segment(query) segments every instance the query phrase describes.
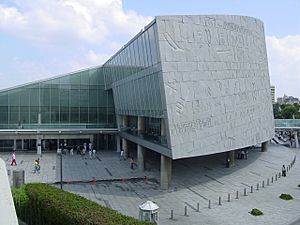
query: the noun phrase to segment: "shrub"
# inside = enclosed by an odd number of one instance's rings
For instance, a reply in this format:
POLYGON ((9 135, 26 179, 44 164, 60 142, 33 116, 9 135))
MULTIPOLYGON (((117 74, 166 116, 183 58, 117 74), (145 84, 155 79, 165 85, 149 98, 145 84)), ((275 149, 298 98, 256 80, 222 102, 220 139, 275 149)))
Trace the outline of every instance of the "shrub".
POLYGON ((263 215, 263 212, 256 208, 253 208, 250 213, 251 214, 255 216, 258 216, 263 215))
MULTIPOLYGON (((41 224, 46 225, 86 225, 90 224, 97 225, 101 225, 105 224, 112 225, 148 225, 153 223, 139 221, 134 218, 120 214, 114 210, 105 207, 79 196, 62 190, 51 186, 47 184, 37 183, 33 183, 23 186, 21 191, 17 190, 14 190, 15 193, 20 193, 24 198, 24 206, 27 206, 26 210, 27 217, 19 211, 18 213, 19 217, 30 225, 37 225, 41 224)), ((20 209, 21 208, 16 208, 18 212, 20 209)))
POLYGON ((16 210, 18 218, 24 218, 28 217, 28 213, 27 213, 29 205, 29 198, 27 194, 25 189, 25 185, 24 185, 19 188, 12 188, 12 193, 16 210))
POLYGON ((281 199, 286 200, 291 200, 294 198, 289 194, 281 194, 280 197, 281 199))

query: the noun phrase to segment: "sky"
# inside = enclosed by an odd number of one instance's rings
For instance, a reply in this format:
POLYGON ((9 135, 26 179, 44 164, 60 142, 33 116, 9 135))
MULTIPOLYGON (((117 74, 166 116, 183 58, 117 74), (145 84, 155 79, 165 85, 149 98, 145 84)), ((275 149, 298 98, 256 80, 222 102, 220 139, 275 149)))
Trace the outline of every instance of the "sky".
POLYGON ((280 97, 284 94, 300 97, 300 0, 212 0, 208 1, 200 0, 147 0, 21 0, 0 0, 0 89, 4 89, 33 81, 39 80, 78 70, 101 65, 146 25, 157 15, 189 15, 226 14, 252 16, 264 21, 271 84, 276 87, 276 97, 280 97))

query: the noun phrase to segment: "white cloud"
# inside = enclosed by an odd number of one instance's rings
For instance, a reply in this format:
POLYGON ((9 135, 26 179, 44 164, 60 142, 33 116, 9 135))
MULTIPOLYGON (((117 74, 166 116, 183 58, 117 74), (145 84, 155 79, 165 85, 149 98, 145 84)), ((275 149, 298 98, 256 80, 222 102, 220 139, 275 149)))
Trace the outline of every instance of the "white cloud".
POLYGON ((73 42, 83 42, 95 44, 101 44, 111 33, 132 35, 136 33, 152 19, 151 17, 146 17, 139 15, 133 11, 129 11, 125 12, 122 5, 122 0, 87 0, 83 1, 67 0, 58 0, 54 1, 40 0, 33 1, 29 0, 13 0, 13 6, 6 6, 0 3, 0 30, 26 39, 36 43, 54 45, 62 45, 69 44, 73 42))
POLYGON ((300 97, 300 39, 300 35, 295 35, 291 36, 287 36, 282 38, 278 38, 274 36, 270 36, 266 37, 268 55, 270 76, 271 78, 271 84, 275 85, 277 98, 284 95, 282 94, 292 95, 296 97, 300 97))

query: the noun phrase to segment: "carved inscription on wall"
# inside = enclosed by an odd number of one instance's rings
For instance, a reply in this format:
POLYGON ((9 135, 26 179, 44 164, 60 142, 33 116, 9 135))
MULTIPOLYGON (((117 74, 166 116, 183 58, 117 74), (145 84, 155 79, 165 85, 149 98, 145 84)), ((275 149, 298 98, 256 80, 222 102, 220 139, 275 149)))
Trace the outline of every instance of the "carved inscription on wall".
POLYGON ((236 16, 182 16, 182 20, 166 17, 162 20, 157 19, 159 38, 159 44, 163 50, 161 54, 163 76, 166 92, 166 104, 168 117, 173 158, 177 158, 200 155, 224 151, 258 143, 271 138, 273 128, 272 111, 268 70, 263 24, 255 18, 236 16))

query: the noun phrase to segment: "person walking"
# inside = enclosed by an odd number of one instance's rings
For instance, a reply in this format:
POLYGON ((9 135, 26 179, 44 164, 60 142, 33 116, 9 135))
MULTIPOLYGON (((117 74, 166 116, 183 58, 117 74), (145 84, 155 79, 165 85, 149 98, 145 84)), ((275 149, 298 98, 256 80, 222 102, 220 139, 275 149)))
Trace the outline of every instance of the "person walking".
POLYGON ((92 159, 92 151, 93 150, 89 149, 89 158, 92 159))
POLYGON ((17 165, 16 158, 15 150, 14 152, 13 150, 12 156, 11 167, 13 165, 17 165))
POLYGON ((137 164, 135 162, 133 157, 131 157, 130 160, 130 167, 132 171, 136 168, 134 167, 137 167, 137 164))
POLYGON ((124 149, 121 149, 120 154, 120 161, 123 160, 125 160, 124 153, 124 149))
POLYGON ((286 169, 284 164, 282 167, 282 176, 285 177, 286 177, 286 169))
POLYGON ((93 156, 94 160, 96 157, 96 150, 94 149, 92 150, 93 156))
POLYGON ((40 163, 38 158, 36 161, 35 159, 34 166, 34 173, 40 173, 40 163))

